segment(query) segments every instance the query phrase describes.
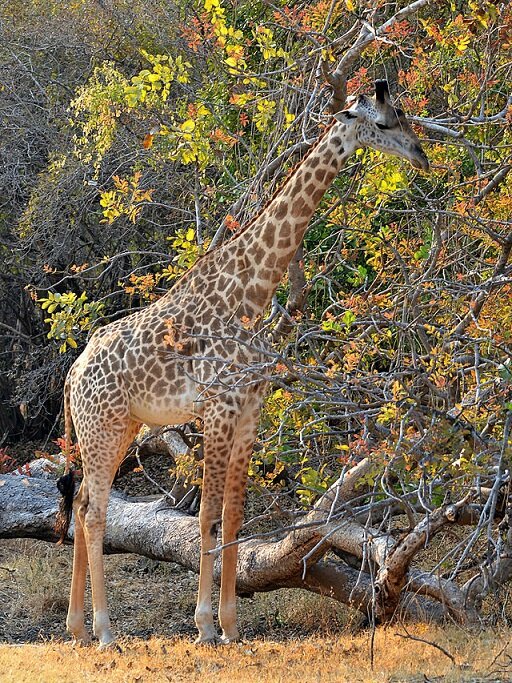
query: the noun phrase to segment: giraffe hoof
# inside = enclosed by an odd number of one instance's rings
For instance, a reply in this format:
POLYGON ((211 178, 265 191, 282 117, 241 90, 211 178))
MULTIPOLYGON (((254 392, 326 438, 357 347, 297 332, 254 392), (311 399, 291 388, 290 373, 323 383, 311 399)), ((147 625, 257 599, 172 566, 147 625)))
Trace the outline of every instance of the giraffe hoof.
POLYGON ((216 635, 210 636, 202 636, 200 635, 195 639, 194 644, 199 645, 214 646, 218 644, 219 640, 217 636, 216 635))
POLYGON ((100 640, 98 647, 99 652, 100 651, 109 650, 120 652, 122 652, 122 650, 118 644, 116 642, 114 638, 111 639, 103 641, 100 640))
POLYGON ((72 634, 72 638, 70 642, 73 647, 85 647, 91 644, 91 638, 88 632, 84 628, 84 630, 76 634, 72 634))
POLYGON ((237 633, 236 635, 232 636, 232 637, 224 635, 220 636, 219 643, 222 645, 226 645, 238 642, 240 639, 237 633))
POLYGON ((91 643, 91 637, 87 634, 84 635, 79 637, 73 637, 71 641, 70 640, 71 645, 73 648, 78 647, 86 647, 90 645, 91 643))

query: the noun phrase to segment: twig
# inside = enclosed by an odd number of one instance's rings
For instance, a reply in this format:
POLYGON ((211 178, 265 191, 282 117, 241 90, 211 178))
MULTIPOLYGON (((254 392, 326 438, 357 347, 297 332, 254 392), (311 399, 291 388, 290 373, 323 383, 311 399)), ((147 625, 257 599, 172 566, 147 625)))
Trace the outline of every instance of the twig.
POLYGON ((406 630, 406 635, 398 633, 395 633, 395 635, 402 638, 424 643, 433 647, 437 649, 450 659, 453 665, 456 665, 455 659, 451 653, 444 648, 438 644, 428 640, 409 634, 404 626, 404 630, 406 630))
POLYGON ((163 488, 160 484, 149 475, 142 464, 139 453, 139 446, 136 447, 135 453, 135 457, 138 463, 139 467, 146 479, 160 491, 165 497, 173 501, 174 505, 176 504, 176 498, 172 494, 172 493, 163 488))
POLYGON ((490 664, 487 670, 490 670, 492 666, 493 667, 509 645, 512 639, 508 639, 506 643, 499 651, 490 664))

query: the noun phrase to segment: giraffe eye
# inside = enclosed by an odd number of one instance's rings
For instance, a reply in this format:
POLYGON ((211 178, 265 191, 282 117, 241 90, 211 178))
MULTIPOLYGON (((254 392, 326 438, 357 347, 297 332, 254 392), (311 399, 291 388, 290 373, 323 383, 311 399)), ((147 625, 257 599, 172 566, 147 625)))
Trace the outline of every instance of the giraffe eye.
POLYGON ((376 123, 376 126, 381 130, 389 130, 390 128, 390 127, 384 124, 378 123, 376 123))

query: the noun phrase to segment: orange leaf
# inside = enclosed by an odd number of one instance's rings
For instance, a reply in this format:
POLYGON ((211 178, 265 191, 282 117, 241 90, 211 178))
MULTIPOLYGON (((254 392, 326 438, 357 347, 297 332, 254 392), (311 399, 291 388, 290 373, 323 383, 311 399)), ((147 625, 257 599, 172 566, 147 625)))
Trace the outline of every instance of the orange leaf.
POLYGON ((226 227, 230 230, 233 231, 237 230, 240 226, 240 223, 235 219, 233 215, 229 214, 225 217, 225 218, 224 222, 226 227))

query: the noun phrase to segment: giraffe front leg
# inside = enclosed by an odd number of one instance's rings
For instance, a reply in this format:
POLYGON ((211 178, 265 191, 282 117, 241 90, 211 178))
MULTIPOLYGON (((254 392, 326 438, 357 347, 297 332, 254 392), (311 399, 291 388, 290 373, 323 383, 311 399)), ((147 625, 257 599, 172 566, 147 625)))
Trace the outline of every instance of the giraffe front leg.
POLYGON ((227 468, 233 442, 234 426, 237 420, 237 415, 212 402, 206 409, 204 420, 204 472, 200 512, 201 550, 199 587, 195 619, 199 634, 196 643, 217 643, 217 636, 213 621, 212 604, 211 598, 215 555, 207 553, 216 546, 217 530, 221 517, 227 468))
MULTIPOLYGON (((237 622, 236 597, 236 576, 238 549, 237 544, 223 549, 222 554, 222 566, 221 587, 219 609, 219 620, 222 631, 221 642, 225 644, 237 641, 239 637, 237 622)), ((222 541, 223 545, 233 542, 237 538, 243 519, 244 495, 230 496, 229 502, 224 506, 222 531, 223 529, 222 541)))
MULTIPOLYGON (((260 404, 255 398, 240 420, 236 428, 237 437, 230 455, 225 488, 222 521, 222 544, 226 545, 236 540, 243 521, 244 504, 249 463, 257 430, 260 404)), ((236 579, 238 548, 236 544, 223 549, 222 556, 222 568, 219 619, 222 630, 221 643, 229 643, 238 640, 239 636, 237 625, 236 600, 236 579)))

